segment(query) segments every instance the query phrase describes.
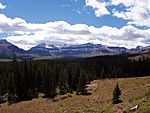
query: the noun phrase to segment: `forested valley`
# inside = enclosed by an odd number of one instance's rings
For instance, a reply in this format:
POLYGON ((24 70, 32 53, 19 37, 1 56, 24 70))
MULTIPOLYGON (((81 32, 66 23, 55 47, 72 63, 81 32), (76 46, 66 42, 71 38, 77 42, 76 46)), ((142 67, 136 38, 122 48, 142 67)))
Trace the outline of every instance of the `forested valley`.
POLYGON ((40 60, 27 60, 21 61, 17 59, 16 55, 14 55, 11 62, 0 62, 0 102, 2 103, 6 101, 8 101, 10 105, 11 104, 15 102, 18 102, 35 98, 37 98, 39 93, 43 93, 44 94, 43 98, 53 98, 57 95, 63 95, 67 93, 72 93, 85 95, 87 94, 86 89, 86 84, 87 84, 91 81, 96 79, 115 78, 133 77, 146 76, 150 75, 150 59, 142 58, 144 59, 134 60, 129 60, 127 56, 105 56, 89 58, 66 58, 62 59, 40 60))

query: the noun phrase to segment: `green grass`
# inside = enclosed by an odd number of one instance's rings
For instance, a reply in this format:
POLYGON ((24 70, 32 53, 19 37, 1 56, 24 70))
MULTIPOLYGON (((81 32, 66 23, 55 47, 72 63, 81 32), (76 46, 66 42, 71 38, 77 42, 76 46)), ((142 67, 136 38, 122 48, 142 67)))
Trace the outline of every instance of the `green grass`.
POLYGON ((137 112, 138 113, 150 113, 150 101, 146 103, 144 103, 146 104, 142 106, 137 112))
POLYGON ((139 109, 137 113, 150 113, 150 88, 147 92, 146 91, 144 95, 145 97, 145 102, 143 106, 139 109))
POLYGON ((141 93, 138 94, 133 96, 130 98, 129 97, 129 102, 131 102, 131 103, 137 100, 144 98, 150 98, 150 89, 146 90, 145 92, 141 93))
POLYGON ((140 94, 136 94, 138 95, 133 95, 133 96, 129 98, 129 102, 132 103, 135 101, 140 99, 144 97, 143 93, 142 95, 140 94))

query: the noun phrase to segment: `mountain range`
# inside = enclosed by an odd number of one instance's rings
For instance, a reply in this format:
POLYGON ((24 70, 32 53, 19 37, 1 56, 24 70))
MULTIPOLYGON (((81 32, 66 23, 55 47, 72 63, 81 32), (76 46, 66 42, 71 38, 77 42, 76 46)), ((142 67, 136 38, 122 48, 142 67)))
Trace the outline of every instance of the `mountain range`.
POLYGON ((20 58, 22 59, 35 58, 40 58, 45 57, 49 58, 50 57, 54 58, 61 57, 90 57, 94 56, 117 55, 124 55, 139 54, 150 53, 150 46, 144 47, 139 46, 135 48, 131 49, 128 49, 124 47, 112 47, 104 45, 98 44, 87 43, 79 45, 74 45, 59 47, 50 44, 44 43, 39 44, 26 51, 12 44, 6 40, 4 39, 5 40, 0 40, 0 59, 7 59, 11 58, 14 53, 20 58))

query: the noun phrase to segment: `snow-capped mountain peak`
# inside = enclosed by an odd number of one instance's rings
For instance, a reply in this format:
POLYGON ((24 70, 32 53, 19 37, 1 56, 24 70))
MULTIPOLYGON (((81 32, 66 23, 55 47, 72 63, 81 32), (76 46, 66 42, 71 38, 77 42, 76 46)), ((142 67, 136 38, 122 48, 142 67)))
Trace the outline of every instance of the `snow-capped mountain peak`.
POLYGON ((34 47, 45 48, 49 49, 54 48, 58 48, 56 46, 49 44, 45 43, 41 43, 36 46, 34 47))
POLYGON ((139 46, 133 49, 128 49, 124 47, 110 47, 106 45, 98 44, 87 43, 83 44, 75 45, 66 45, 58 47, 54 45, 47 43, 41 43, 33 47, 29 50, 25 51, 20 49, 12 44, 8 42, 6 41, 8 40, 0 40, 0 56, 7 56, 5 55, 12 57, 10 56, 14 53, 18 53, 18 55, 27 56, 31 57, 31 58, 35 57, 48 56, 60 57, 77 56, 77 57, 84 56, 88 56, 88 57, 92 56, 96 56, 113 55, 131 54, 137 54, 150 53, 150 46, 144 47, 139 46), (4 55, 2 54, 5 53, 4 55))

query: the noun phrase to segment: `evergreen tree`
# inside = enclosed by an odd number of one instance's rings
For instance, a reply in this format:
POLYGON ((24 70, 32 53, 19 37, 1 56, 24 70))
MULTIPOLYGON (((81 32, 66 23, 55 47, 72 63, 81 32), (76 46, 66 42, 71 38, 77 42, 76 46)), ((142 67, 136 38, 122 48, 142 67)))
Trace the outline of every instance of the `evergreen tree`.
POLYGON ((40 92, 41 90, 42 79, 41 75, 41 71, 39 70, 36 71, 35 82, 35 86, 36 92, 40 92))
POLYGON ((14 54, 12 60, 13 67, 13 71, 14 77, 13 78, 14 86, 14 90, 18 101, 20 101, 22 98, 24 91, 23 93, 22 82, 22 76, 19 63, 17 58, 16 54, 14 54))
POLYGON ((52 69, 51 70, 47 67, 44 78, 44 80, 43 84, 44 82, 43 87, 44 93, 44 97, 48 98, 52 98, 56 96, 56 85, 55 76, 52 69))
POLYGON ((2 101, 2 91, 0 86, 0 104, 2 101))
POLYGON ((68 79, 68 84, 67 82, 69 89, 69 93, 73 93, 73 78, 71 74, 71 72, 69 72, 68 79))
POLYGON ((113 92, 113 94, 112 103, 115 104, 119 103, 121 100, 120 99, 121 91, 119 87, 118 83, 117 83, 113 92))
POLYGON ((16 99, 15 90, 14 79, 14 75, 13 74, 9 74, 8 83, 7 87, 8 97, 7 99, 9 104, 12 104, 16 99))
POLYGON ((51 79, 49 76, 49 70, 47 64, 46 66, 45 73, 44 73, 43 86, 44 97, 50 97, 50 87, 49 89, 50 85, 50 80, 51 82, 50 78, 51 79))
POLYGON ((22 79, 23 77, 22 84, 23 84, 22 87, 24 93, 22 99, 25 100, 32 99, 30 92, 30 87, 29 86, 30 82, 29 81, 30 76, 29 72, 30 74, 28 65, 27 61, 25 61, 24 60, 23 65, 22 69, 23 67, 22 72, 22 79))
POLYGON ((51 67, 50 70, 49 75, 50 81, 49 80, 50 84, 49 89, 50 87, 49 91, 50 89, 50 98, 54 98, 56 95, 56 76, 54 70, 55 72, 54 68, 51 67))
POLYGON ((29 69, 28 67, 29 73, 28 77, 29 75, 29 91, 28 92, 31 98, 31 99, 37 97, 37 95, 35 85, 35 77, 34 66, 31 59, 29 61, 29 66, 28 64, 29 69))
MULTIPOLYGON (((22 82, 23 84, 23 76, 20 70, 20 67, 19 66, 15 66, 17 67, 15 71, 14 72, 14 82, 15 88, 15 92, 17 99, 17 101, 21 101, 22 100, 24 96, 23 86, 22 82)), ((17 63, 16 65, 18 65, 17 63)))
POLYGON ((104 79, 105 77, 104 71, 104 67, 102 67, 101 70, 101 78, 104 79))
POLYGON ((85 87, 86 89, 86 83, 87 83, 85 70, 83 69, 79 72, 81 72, 79 78, 79 82, 78 80, 79 84, 78 82, 77 94, 79 94, 79 91, 81 94, 85 94, 86 92, 85 87))
POLYGON ((79 80, 80 72, 79 65, 76 64, 74 67, 74 69, 72 71, 73 80, 72 87, 74 91, 77 91, 79 80))
POLYGON ((14 53, 12 57, 13 64, 14 63, 18 62, 17 61, 17 55, 14 53))
POLYGON ((66 94, 68 91, 68 85, 67 87, 68 83, 67 85, 68 76, 68 72, 66 68, 64 70, 63 68, 60 72, 59 83, 58 82, 59 88, 60 91, 58 92, 62 95, 66 94))

